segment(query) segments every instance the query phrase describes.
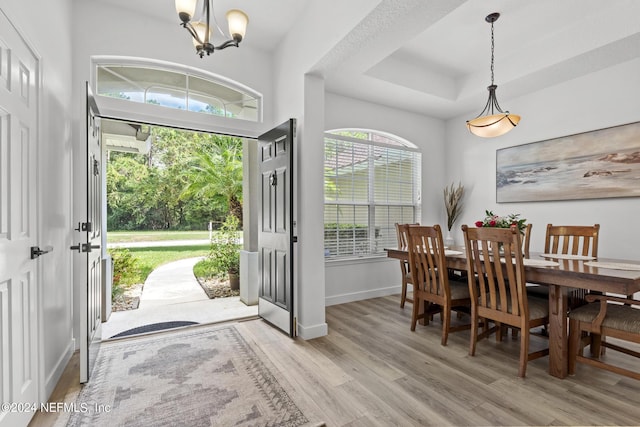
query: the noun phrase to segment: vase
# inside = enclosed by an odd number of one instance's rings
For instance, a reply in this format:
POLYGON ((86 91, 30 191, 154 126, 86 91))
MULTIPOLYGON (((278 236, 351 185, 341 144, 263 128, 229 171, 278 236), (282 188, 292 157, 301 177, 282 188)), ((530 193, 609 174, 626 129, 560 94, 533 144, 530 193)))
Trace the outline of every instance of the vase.
POLYGON ((450 248, 453 246, 454 246, 455 242, 450 232, 448 232, 444 241, 445 246, 446 246, 450 248))

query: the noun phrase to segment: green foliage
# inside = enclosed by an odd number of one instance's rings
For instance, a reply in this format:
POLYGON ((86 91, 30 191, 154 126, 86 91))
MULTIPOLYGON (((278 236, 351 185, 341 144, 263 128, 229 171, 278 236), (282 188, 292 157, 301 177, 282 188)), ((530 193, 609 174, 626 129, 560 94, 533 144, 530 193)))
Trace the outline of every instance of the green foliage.
POLYGON ((505 228, 516 227, 523 234, 526 227, 526 219, 520 218, 520 214, 511 214, 504 216, 495 215, 492 211, 486 210, 484 219, 475 223, 476 227, 488 227, 505 228))
POLYGON ((242 212, 242 141, 238 138, 216 135, 195 133, 164 128, 152 128, 152 149, 147 155, 113 152, 109 152, 107 167, 107 226, 109 230, 206 230, 209 221, 220 223, 231 209, 242 212), (215 174, 205 174, 206 167, 195 159, 210 158, 215 174), (189 186, 199 191, 184 192, 189 186), (208 187, 208 191, 200 191, 208 187))
POLYGON ((182 193, 182 197, 208 198, 219 206, 226 206, 228 215, 236 216, 241 227, 242 221, 242 150, 241 141, 236 139, 229 139, 215 146, 212 150, 196 153, 191 159, 189 181, 182 193))
POLYGON ((194 265, 193 271, 195 276, 199 278, 204 278, 206 279, 214 277, 218 275, 214 266, 213 260, 209 258, 205 258, 194 265))
POLYGON ((238 274, 239 270, 239 253, 240 247, 239 243, 238 220, 235 216, 229 215, 219 231, 215 235, 211 242, 211 248, 210 253, 207 259, 210 263, 210 267, 215 274, 219 276, 223 276, 232 273, 238 274))
POLYGON ((113 248, 108 250, 108 251, 112 258, 113 270, 112 299, 124 292, 124 289, 130 285, 137 283, 142 283, 138 281, 140 270, 139 262, 127 248, 113 248))

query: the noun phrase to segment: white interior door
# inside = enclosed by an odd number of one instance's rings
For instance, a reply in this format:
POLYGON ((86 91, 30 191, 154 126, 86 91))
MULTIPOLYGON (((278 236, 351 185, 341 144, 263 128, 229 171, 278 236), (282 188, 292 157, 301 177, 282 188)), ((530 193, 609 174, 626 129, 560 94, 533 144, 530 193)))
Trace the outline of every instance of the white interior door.
POLYGON ((78 262, 86 263, 86 287, 82 288, 80 315, 80 381, 84 383, 88 381, 98 353, 101 340, 102 308, 101 241, 102 219, 102 158, 101 135, 99 111, 90 87, 87 82, 86 123, 86 158, 85 171, 87 191, 86 208, 86 217, 80 222, 76 231, 81 232, 81 241, 70 249, 79 251, 78 262))
MULTIPOLYGON (((0 9, 0 344, 0 402, 13 404, 38 402, 38 382, 37 361, 38 349, 37 328, 38 260, 31 257, 31 248, 37 245, 37 176, 38 80, 38 60, 8 19, 0 9)), ((28 411, 0 411, 0 426, 26 425, 33 414, 28 411)))
POLYGON ((258 308, 261 317, 291 336, 296 336, 294 308, 293 257, 293 246, 295 242, 293 209, 294 205, 293 152, 295 133, 295 120, 291 119, 259 137, 259 163, 261 180, 260 195, 261 199, 258 226, 259 289, 258 308))

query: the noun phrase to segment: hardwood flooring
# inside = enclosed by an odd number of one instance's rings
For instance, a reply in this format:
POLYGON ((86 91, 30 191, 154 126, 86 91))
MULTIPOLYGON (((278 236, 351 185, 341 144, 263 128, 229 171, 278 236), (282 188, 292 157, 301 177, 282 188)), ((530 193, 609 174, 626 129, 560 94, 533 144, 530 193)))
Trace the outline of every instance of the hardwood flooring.
MULTIPOLYGON (((447 347, 440 346, 441 323, 438 316, 427 326, 418 325, 415 332, 410 331, 410 303, 402 310, 399 306, 399 296, 390 296, 328 307, 325 311, 330 332, 327 336, 309 341, 290 339, 261 320, 238 322, 237 327, 254 347, 271 361, 292 398, 303 411, 313 411, 330 426, 358 426, 500 425, 640 425, 640 382, 580 364, 576 375, 562 380, 547 374, 547 357, 529 362, 525 379, 517 378, 519 341, 510 337, 498 344, 493 337, 479 341, 475 358, 468 355, 469 331, 450 333, 447 347)), ((608 350, 605 356, 629 367, 638 368, 636 359, 608 350)), ((30 425, 39 426, 54 425, 48 414, 39 414, 30 425)), ((547 346, 544 338, 532 336, 531 350, 547 346)), ((73 388, 73 381, 61 380, 65 388, 73 388)), ((66 392, 57 391, 56 399, 62 399, 66 392)), ((467 322, 467 317, 458 321, 467 322)))

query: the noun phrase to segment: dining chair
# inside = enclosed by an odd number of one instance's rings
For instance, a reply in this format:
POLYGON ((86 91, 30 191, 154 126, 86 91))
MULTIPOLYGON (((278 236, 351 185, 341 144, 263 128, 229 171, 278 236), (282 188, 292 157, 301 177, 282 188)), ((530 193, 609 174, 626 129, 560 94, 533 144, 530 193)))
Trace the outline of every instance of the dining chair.
MULTIPOLYGON (((404 308, 406 302, 413 303, 413 299, 407 297, 408 285, 413 285, 411 273, 408 262, 404 260, 400 260, 401 275, 402 281, 400 307, 404 308)), ((395 223, 397 238, 398 249, 407 250, 408 244, 408 228, 418 224, 403 224, 395 223)))
MULTIPOLYGON (((551 254, 576 255, 592 257, 597 259, 598 251, 598 241, 600 225, 596 224, 592 226, 572 225, 555 226, 548 223, 545 238, 544 253, 551 254)), ((572 289, 568 293, 568 305, 570 309, 578 307, 585 304, 585 296, 590 291, 582 289, 572 289)), ((528 286, 527 291, 533 296, 548 296, 548 286, 528 286)))
POLYGON ((532 224, 528 223, 525 228, 522 238, 522 250, 524 258, 529 258, 530 256, 530 242, 531 238, 532 224))
POLYGON ((525 377, 527 362, 549 354, 549 348, 529 353, 530 329, 547 324, 549 319, 548 303, 541 299, 527 297, 521 236, 518 230, 514 228, 509 229, 488 227, 472 228, 462 225, 467 260, 468 282, 471 299, 471 336, 469 354, 474 357, 478 340, 484 338, 496 330, 496 341, 502 341, 503 326, 520 328, 520 350, 518 376, 525 377), (495 323, 495 328, 490 329, 486 328, 478 334, 478 325, 481 318, 485 323, 489 320, 495 323))
MULTIPOLYGON (((628 347, 621 346, 610 341, 606 342, 601 338, 606 336, 633 343, 640 344, 640 309, 632 307, 635 305, 640 307, 640 300, 604 295, 591 294, 586 296, 587 304, 573 310, 569 314, 569 362, 568 373, 574 376, 576 369, 576 363, 583 363, 632 378, 640 380, 640 369, 632 370, 619 366, 614 365, 602 359, 600 351, 591 351, 592 357, 584 357, 584 342, 583 337, 586 332, 592 336, 591 342, 597 340, 599 345, 640 359, 640 352, 628 347)), ((637 362, 634 366, 639 367, 637 362)))
POLYGON ((567 226, 555 226, 548 223, 546 232, 545 241, 544 253, 590 256, 596 259, 598 252, 598 238, 600 225, 586 226, 573 225, 567 226))
POLYGON ((414 289, 413 296, 413 307, 411 325, 411 330, 415 331, 417 320, 423 318, 428 325, 433 306, 437 306, 440 313, 442 324, 442 333, 441 344, 446 347, 449 333, 470 328, 469 324, 451 326, 451 311, 470 314, 471 300, 468 286, 462 282, 449 281, 444 245, 440 225, 430 226, 412 226, 408 228, 408 251, 414 289), (423 312, 419 313, 421 307, 423 312))

